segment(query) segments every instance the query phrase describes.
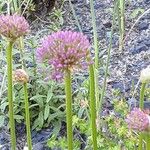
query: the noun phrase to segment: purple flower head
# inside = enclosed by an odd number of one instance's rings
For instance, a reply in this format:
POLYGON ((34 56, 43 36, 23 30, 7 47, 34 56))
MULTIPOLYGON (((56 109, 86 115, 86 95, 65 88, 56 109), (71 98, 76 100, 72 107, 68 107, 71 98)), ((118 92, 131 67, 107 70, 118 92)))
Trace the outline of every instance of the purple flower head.
POLYGON ((15 40, 20 37, 25 35, 25 34, 29 32, 29 25, 25 18, 16 14, 12 14, 14 15, 0 15, 0 34, 7 38, 11 40, 15 40))
POLYGON ((69 31, 59 31, 48 36, 41 41, 41 45, 37 50, 36 54, 39 61, 43 61, 47 60, 48 63, 53 66, 53 73, 52 77, 58 79, 62 78, 63 76, 63 72, 66 70, 70 70, 83 69, 91 63, 89 59, 89 61, 87 61, 87 57, 89 56, 89 49, 90 45, 89 41, 86 36, 81 33, 69 31))
POLYGON ((129 113, 131 114, 128 114, 126 121, 128 124, 129 128, 135 130, 140 131, 144 131, 148 129, 149 127, 150 122, 149 121, 149 116, 145 113, 139 108, 135 108, 129 113))

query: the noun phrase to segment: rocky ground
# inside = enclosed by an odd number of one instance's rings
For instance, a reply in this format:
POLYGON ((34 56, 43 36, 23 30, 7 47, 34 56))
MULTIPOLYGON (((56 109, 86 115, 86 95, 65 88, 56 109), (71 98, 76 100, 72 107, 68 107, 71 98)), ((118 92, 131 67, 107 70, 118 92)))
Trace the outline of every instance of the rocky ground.
MULTIPOLYGON (((123 51, 121 53, 118 49, 118 42, 119 36, 117 26, 115 29, 113 40, 113 44, 111 52, 111 57, 109 69, 109 75, 107 83, 108 87, 107 90, 106 99, 111 103, 110 97, 113 97, 112 93, 114 89, 119 89, 124 97, 129 101, 133 101, 131 93, 131 84, 133 83, 136 85, 138 81, 141 69, 147 67, 150 63, 150 11, 144 15, 134 27, 130 35, 126 39, 123 51)), ((96 16, 98 36, 99 41, 100 53, 100 57, 105 65, 107 54, 107 49, 108 43, 110 36, 112 17, 111 13, 110 8, 114 8, 111 0, 107 0, 103 1, 99 0, 95 0, 94 5, 96 12, 96 16)), ((90 9, 88 0, 71 0, 74 7, 81 26, 82 31, 88 36, 92 43, 93 40, 92 35, 91 19, 90 14, 90 9)), ((127 4, 126 2, 126 36, 137 18, 132 20, 129 15, 137 8, 141 8, 147 11, 150 7, 150 0, 132 0, 127 4)), ((44 148, 44 144, 51 134, 52 129, 48 128, 38 132, 33 131, 32 135, 34 146, 34 150, 45 150, 49 148, 44 148)), ((69 29, 78 31, 78 26, 77 28, 76 22, 73 16, 68 2, 65 3, 63 10, 65 12, 64 16, 64 20, 63 29, 69 29)), ((44 29, 48 26, 49 22, 49 17, 45 16, 43 20, 38 19, 34 21, 33 26, 33 30, 39 30, 44 29)), ((3 128, 0 134, 0 144, 6 146, 0 148, 2 150, 9 150, 9 134, 3 128)), ((101 66, 100 77, 100 86, 103 80, 103 75, 104 73, 103 68, 106 66, 101 66)), ((20 134, 19 140, 23 143, 25 138, 20 134)), ((135 96, 134 101, 138 100, 135 96)), ((17 132, 19 133, 21 129, 17 132)))

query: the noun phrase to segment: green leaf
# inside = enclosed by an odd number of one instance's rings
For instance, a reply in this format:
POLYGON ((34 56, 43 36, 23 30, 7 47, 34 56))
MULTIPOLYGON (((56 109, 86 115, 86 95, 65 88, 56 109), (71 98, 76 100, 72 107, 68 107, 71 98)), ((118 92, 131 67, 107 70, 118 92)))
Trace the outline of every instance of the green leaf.
POLYGON ((16 119, 20 119, 18 120, 24 119, 24 117, 20 115, 14 115, 15 120, 16 119))
POLYGON ((38 119, 39 123, 38 121, 38 124, 41 129, 43 127, 44 119, 43 113, 42 110, 39 114, 38 119))
POLYGON ((78 112, 78 118, 81 118, 83 114, 85 109, 84 108, 80 108, 78 112))
POLYGON ((2 112, 4 112, 6 108, 6 107, 8 104, 8 102, 5 102, 1 104, 0 108, 2 112))
POLYGON ((5 118, 5 116, 0 116, 0 126, 1 128, 4 124, 5 118))
POLYGON ((52 98, 53 94, 52 89, 53 91, 53 86, 51 86, 51 87, 48 91, 47 98, 46 102, 48 103, 52 98))
POLYGON ((36 118, 33 124, 32 129, 33 130, 37 128, 39 124, 38 125, 39 121, 39 118, 37 118, 37 120, 36 118))
POLYGON ((40 108, 42 108, 44 106, 43 101, 44 97, 45 98, 47 97, 44 95, 37 95, 32 97, 31 96, 30 100, 33 100, 38 103, 40 108))
POLYGON ((45 108, 44 115, 44 120, 46 120, 47 119, 49 115, 50 109, 48 104, 47 103, 45 108))
POLYGON ((50 115, 48 118, 48 122, 52 121, 53 119, 61 117, 65 115, 65 112, 58 111, 58 112, 51 114, 50 115))
POLYGON ((59 120, 53 123, 54 127, 53 134, 55 137, 56 138, 61 128, 61 121, 59 120))
POLYGON ((130 18, 133 19, 135 18, 140 14, 144 13, 144 9, 140 8, 138 8, 134 10, 133 11, 130 15, 130 18))

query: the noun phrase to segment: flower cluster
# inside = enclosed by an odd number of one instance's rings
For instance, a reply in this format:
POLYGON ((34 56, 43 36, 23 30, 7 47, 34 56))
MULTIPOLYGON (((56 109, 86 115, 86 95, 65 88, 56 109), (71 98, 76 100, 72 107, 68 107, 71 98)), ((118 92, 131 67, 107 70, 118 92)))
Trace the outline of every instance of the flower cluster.
POLYGON ((146 83, 150 82, 150 66, 148 66, 148 67, 144 69, 141 71, 140 80, 142 83, 146 83))
POLYGON ((135 108, 129 113, 131 114, 128 114, 126 121, 128 124, 129 128, 134 130, 141 131, 146 131, 149 127, 150 123, 149 118, 150 117, 139 108, 135 108))
POLYGON ((29 29, 29 25, 25 18, 16 14, 12 15, 1 15, 0 18, 0 34, 7 38, 11 40, 15 40, 20 37, 26 35, 24 34, 28 33, 29 29))
POLYGON ((41 41, 41 45, 40 46, 37 50, 37 53, 36 53, 38 61, 43 61, 48 60, 48 63, 52 65, 54 70, 52 77, 56 79, 59 79, 63 77, 63 73, 65 70, 69 70, 71 71, 77 69, 82 69, 87 66, 89 65, 90 61, 91 60, 87 61, 87 58, 89 54, 89 49, 90 45, 89 41, 86 36, 81 33, 69 31, 59 31, 48 36, 41 41))
POLYGON ((14 72, 13 77, 15 82, 23 83, 27 83, 29 79, 29 77, 27 73, 22 69, 18 69, 14 72))

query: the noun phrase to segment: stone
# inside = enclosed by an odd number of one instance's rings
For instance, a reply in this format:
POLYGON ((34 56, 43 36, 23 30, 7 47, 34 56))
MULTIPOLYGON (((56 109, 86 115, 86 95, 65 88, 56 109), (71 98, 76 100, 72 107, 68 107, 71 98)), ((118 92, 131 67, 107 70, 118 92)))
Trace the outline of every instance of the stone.
POLYGON ((125 91, 124 90, 124 88, 123 83, 119 82, 113 82, 112 84, 112 88, 115 89, 117 89, 121 92, 125 91))
POLYGON ((132 47, 131 52, 133 55, 136 54, 137 54, 143 51, 147 51, 148 49, 148 48, 145 44, 141 44, 139 45, 138 45, 134 47, 132 47))
POLYGON ((103 21, 103 24, 105 28, 111 28, 112 26, 112 24, 109 20, 105 21, 107 20, 103 21))
POLYGON ((10 150, 10 147, 8 145, 4 145, 6 146, 1 147, 1 150, 10 150))
POLYGON ((96 3, 94 6, 94 9, 98 10, 99 9, 104 7, 104 4, 100 3, 96 3))
POLYGON ((138 26, 138 27, 140 31, 143 30, 147 30, 149 26, 149 23, 145 21, 143 21, 139 23, 138 26))
POLYGON ((44 148, 43 144, 39 142, 40 143, 36 143, 34 146, 33 144, 33 150, 44 150, 44 148))
POLYGON ((150 39, 146 40, 145 39, 144 44, 149 47, 150 47, 150 39))
POLYGON ((144 0, 145 4, 150 4, 150 0, 145 0, 145 2, 144 0))

